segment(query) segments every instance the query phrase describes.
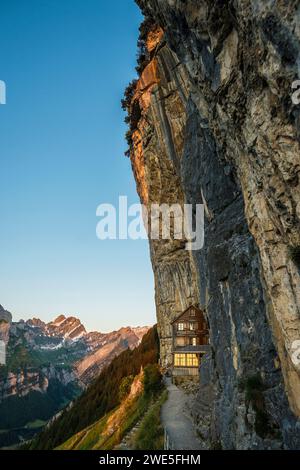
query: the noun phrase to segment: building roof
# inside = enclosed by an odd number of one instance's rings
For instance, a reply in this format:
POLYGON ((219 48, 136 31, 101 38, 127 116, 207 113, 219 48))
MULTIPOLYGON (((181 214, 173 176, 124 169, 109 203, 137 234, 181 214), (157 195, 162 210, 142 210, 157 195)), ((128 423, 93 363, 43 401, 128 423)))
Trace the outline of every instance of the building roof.
POLYGON ((180 319, 185 313, 192 308, 194 308, 198 314, 201 314, 204 318, 204 312, 198 307, 194 305, 190 305, 190 306, 178 315, 175 319, 170 322, 172 324, 180 319))

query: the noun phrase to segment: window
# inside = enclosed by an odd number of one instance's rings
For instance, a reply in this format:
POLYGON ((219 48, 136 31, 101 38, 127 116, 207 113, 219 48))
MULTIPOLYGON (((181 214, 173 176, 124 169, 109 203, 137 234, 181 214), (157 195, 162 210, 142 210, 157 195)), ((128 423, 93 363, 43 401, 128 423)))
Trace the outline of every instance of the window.
POLYGON ((187 354, 186 357, 186 365, 189 367, 195 367, 199 365, 199 363, 198 356, 195 354, 187 354))
POLYGON ((198 367, 199 363, 199 359, 197 355, 195 354, 190 354, 192 353, 187 354, 175 353, 174 358, 174 366, 181 367, 198 367))
POLYGON ((183 331, 184 329, 184 323, 178 323, 177 327, 178 331, 183 331))
POLYGON ((177 366, 185 366, 185 354, 176 353, 174 357, 174 365, 177 366))
POLYGON ((195 315, 195 311, 196 310, 192 309, 190 311, 190 316, 194 317, 195 315))
POLYGON ((195 330, 195 323, 194 322, 190 322, 189 324, 189 328, 191 331, 195 330))
POLYGON ((197 345, 197 339, 198 338, 194 337, 192 339, 192 345, 195 346, 197 345))

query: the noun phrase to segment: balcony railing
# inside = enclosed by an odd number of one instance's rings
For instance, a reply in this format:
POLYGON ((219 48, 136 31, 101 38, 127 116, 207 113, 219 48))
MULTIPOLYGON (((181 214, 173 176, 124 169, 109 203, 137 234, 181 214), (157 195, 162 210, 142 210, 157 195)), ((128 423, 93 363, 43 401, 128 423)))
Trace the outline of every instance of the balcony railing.
POLYGON ((185 336, 189 335, 204 336, 208 336, 208 332, 209 333, 207 329, 203 330, 204 329, 191 329, 187 328, 182 330, 174 329, 174 334, 177 336, 185 336))
POLYGON ((210 351, 210 345, 194 345, 178 346, 174 345, 173 350, 173 352, 185 352, 198 353, 202 353, 204 354, 210 351))

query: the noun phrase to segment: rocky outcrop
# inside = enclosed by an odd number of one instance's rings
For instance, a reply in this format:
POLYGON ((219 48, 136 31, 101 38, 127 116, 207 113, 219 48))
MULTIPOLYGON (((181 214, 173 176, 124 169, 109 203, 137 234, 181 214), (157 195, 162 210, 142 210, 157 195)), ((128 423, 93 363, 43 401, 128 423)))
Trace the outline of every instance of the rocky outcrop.
POLYGON ((299 58, 299 10, 296 2, 240 0, 234 2, 190 0, 138 0, 143 12, 156 28, 151 28, 149 60, 137 83, 129 109, 135 121, 132 131, 131 160, 141 200, 148 206, 152 203, 203 203, 205 208, 205 244, 202 250, 191 252, 185 251, 185 240, 150 240, 150 249, 155 281, 155 291, 162 364, 167 367, 171 360, 171 321, 191 303, 199 304, 206 312, 210 327, 211 356, 203 365, 201 374, 205 395, 209 397, 209 411, 201 415, 201 406, 197 408, 200 435, 203 430, 203 447, 242 448, 296 448, 300 446, 300 367, 293 359, 295 342, 300 339, 300 283, 298 258, 292 255, 300 247, 300 187, 299 176, 300 164, 299 137, 300 109, 292 103, 292 82, 297 78, 299 58))
POLYGON ((7 345, 9 338, 9 334, 10 326, 12 321, 12 317, 11 313, 7 311, 0 305, 0 340, 5 342, 4 343, 7 345))

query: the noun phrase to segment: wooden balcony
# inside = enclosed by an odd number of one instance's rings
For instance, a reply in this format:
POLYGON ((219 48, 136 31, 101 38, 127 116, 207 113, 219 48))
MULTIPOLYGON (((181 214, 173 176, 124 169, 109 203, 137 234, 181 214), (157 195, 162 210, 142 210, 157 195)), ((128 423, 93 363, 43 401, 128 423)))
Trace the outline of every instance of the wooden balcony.
POLYGON ((197 336, 199 337, 208 336, 209 332, 208 329, 203 330, 198 329, 192 330, 187 328, 182 330, 178 330, 177 328, 174 328, 173 332, 175 336, 197 336))
POLYGON ((209 352, 210 350, 210 345, 203 345, 199 344, 201 345, 192 345, 178 346, 174 346, 173 349, 173 353, 177 352, 180 353, 186 352, 187 353, 195 353, 204 354, 209 352))

